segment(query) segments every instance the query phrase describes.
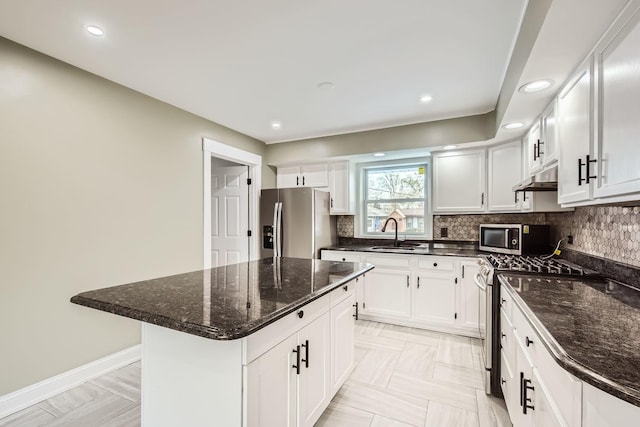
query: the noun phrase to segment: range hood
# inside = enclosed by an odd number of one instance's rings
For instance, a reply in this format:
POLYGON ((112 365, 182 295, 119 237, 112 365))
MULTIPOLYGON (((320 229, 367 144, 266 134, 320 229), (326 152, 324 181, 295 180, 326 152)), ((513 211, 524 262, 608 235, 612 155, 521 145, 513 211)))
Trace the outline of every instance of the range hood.
POLYGON ((545 169, 526 179, 519 184, 513 187, 513 192, 530 191, 557 191, 558 187, 558 166, 554 165, 553 167, 545 169))

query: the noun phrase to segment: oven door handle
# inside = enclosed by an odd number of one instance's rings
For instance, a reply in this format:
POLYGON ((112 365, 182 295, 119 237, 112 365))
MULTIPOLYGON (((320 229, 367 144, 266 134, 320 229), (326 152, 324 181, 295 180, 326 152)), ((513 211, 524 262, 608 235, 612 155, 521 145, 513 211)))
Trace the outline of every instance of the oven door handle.
POLYGON ((481 273, 477 273, 474 277, 474 281, 476 285, 479 288, 483 291, 486 291, 486 287, 487 287, 485 278, 481 273), (480 282, 484 282, 484 284, 482 283, 480 282))

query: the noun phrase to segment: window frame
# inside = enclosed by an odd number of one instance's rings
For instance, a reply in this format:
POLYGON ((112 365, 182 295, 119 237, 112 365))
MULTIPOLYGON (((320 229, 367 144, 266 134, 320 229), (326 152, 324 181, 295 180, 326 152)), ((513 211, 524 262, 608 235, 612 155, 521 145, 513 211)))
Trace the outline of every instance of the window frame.
MULTIPOLYGON (((431 240, 433 233, 433 219, 431 199, 432 175, 432 166, 430 157, 420 157, 407 159, 387 161, 361 163, 357 164, 357 176, 358 180, 357 191, 357 202, 354 229, 354 237, 359 238, 393 239, 394 233, 371 232, 367 232, 367 216, 365 216, 367 183, 367 171, 373 169, 399 168, 405 166, 425 166, 425 205, 424 224, 425 228, 424 233, 420 234, 414 233, 411 234, 399 233, 399 238, 406 238, 406 240, 431 240)), ((405 200, 414 201, 417 199, 380 199, 384 202, 386 200, 401 201, 405 200)))

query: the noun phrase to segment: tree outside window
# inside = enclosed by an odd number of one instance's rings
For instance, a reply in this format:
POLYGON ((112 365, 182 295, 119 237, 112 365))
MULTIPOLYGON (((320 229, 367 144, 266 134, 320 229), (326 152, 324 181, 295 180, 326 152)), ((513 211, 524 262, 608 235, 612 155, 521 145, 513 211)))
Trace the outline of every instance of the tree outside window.
MULTIPOLYGON (((426 164, 408 165, 364 169, 365 190, 364 194, 363 209, 366 220, 366 234, 379 233, 385 221, 389 218, 395 218, 398 224, 398 232, 420 235, 425 234, 426 200, 426 164)), ((385 233, 395 233, 395 222, 389 222, 385 233)))

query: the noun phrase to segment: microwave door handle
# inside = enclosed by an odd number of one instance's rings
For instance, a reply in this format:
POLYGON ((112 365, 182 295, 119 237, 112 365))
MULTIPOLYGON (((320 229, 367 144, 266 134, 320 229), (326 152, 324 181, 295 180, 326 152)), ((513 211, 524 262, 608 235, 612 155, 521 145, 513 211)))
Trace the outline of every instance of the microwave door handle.
POLYGON ((507 228, 506 230, 505 228, 505 248, 507 249, 511 249, 511 229, 507 228))

